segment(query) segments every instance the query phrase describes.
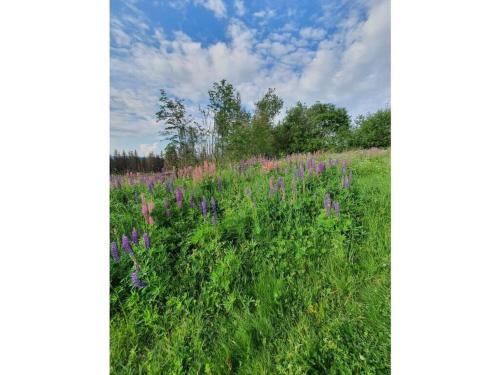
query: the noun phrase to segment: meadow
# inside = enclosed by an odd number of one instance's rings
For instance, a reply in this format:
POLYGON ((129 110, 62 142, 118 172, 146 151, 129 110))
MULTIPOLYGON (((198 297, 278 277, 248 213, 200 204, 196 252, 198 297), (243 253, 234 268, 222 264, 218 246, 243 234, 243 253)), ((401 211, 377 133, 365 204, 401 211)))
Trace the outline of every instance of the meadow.
POLYGON ((186 169, 175 179, 160 175, 112 177, 110 194, 110 348, 111 374, 390 374, 390 150, 355 150, 341 154, 327 153, 292 155, 280 160, 253 158, 241 163, 219 167, 212 164, 186 169))

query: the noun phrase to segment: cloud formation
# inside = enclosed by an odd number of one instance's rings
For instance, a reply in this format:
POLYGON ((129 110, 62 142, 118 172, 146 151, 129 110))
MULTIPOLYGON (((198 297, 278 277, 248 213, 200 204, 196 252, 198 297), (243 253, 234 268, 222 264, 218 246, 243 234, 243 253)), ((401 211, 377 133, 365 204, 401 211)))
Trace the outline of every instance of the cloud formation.
MULTIPOLYGON (((236 18, 229 18, 225 29, 227 39, 205 44, 195 40, 182 31, 173 31, 169 37, 161 27, 152 27, 143 21, 143 15, 135 15, 141 26, 130 30, 130 20, 119 18, 112 19, 111 26, 112 42, 116 49, 111 58, 111 137, 147 137, 153 141, 158 139, 158 127, 153 120, 159 89, 164 88, 171 95, 186 99, 189 107, 195 109, 197 105, 206 103, 208 90, 214 82, 224 78, 232 82, 241 94, 243 103, 248 109, 252 109, 254 103, 271 86, 284 99, 286 108, 300 100, 309 104, 318 101, 326 101, 345 107, 354 115, 370 112, 390 103, 390 8, 388 0, 367 1, 365 18, 355 11, 338 23, 334 33, 322 27, 303 27, 295 30, 291 27, 277 28, 266 34, 236 18)), ((209 1, 203 3, 217 10, 220 17, 227 12, 221 1, 209 1)), ((235 1, 235 11, 245 9, 242 1, 235 1)), ((263 17, 269 16, 269 10, 265 10, 263 17)))

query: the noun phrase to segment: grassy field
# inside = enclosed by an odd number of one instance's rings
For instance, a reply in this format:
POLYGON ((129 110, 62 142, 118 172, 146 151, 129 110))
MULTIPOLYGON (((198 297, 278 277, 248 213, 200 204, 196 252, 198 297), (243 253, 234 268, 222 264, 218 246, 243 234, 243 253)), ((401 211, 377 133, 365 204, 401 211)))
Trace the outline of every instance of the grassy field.
POLYGON ((297 156, 268 165, 266 171, 259 162, 249 162, 242 168, 224 168, 197 182, 185 178, 151 184, 122 185, 110 191, 111 241, 116 242, 120 260, 110 259, 110 294, 111 374, 390 374, 390 151, 357 151, 343 154, 324 154, 297 156), (124 234, 128 236, 133 256, 124 251, 121 239, 124 234), (131 233, 135 227, 138 233, 138 244, 134 244, 131 233), (206 218, 200 205, 204 197, 207 204, 206 218), (143 239, 144 232, 150 237, 150 247, 143 239), (216 204, 215 211, 211 204, 212 196, 216 204), (349 187, 343 186, 350 175, 349 187), (139 280, 130 278, 134 271, 139 280), (149 212, 142 212, 149 202, 149 212))

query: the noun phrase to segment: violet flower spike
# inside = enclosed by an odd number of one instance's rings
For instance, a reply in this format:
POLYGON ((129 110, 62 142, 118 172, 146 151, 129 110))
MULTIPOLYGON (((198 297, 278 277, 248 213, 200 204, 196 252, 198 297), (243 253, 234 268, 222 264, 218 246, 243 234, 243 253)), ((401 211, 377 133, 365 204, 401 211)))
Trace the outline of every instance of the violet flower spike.
POLYGON ((333 202, 333 206, 334 210, 336 216, 338 217, 340 213, 340 206, 338 201, 334 201, 336 202, 333 202))
POLYGON ((205 197, 203 196, 200 206, 201 206, 201 212, 203 217, 206 218, 207 216, 207 202, 205 197))
POLYGON ((211 198, 212 217, 212 222, 214 225, 217 221, 217 203, 214 197, 211 198))
POLYGON ((131 277, 132 283, 134 287, 138 288, 142 288, 146 286, 139 277, 137 271, 133 271, 135 272, 132 272, 131 277))
POLYGON ((150 249, 150 239, 148 234, 146 233, 143 234, 144 245, 146 249, 150 249))
POLYGON ((138 237, 138 233, 136 229, 134 228, 132 232, 132 242, 136 245, 140 244, 139 243, 138 237))
POLYGON ((115 241, 114 240, 111 244, 111 253, 113 257, 114 261, 118 263, 120 261, 120 257, 117 245, 115 241))
POLYGON ((123 235, 122 238, 122 246, 124 250, 127 254, 133 255, 134 254, 130 246, 130 244, 127 236, 125 235, 123 235))
POLYGON ((194 208, 195 206, 195 204, 193 196, 191 196, 189 200, 189 202, 190 208, 194 208))
POLYGON ((183 208, 182 207, 182 203, 183 195, 182 189, 179 187, 177 187, 175 193, 176 201, 179 209, 183 208))
POLYGON ((327 217, 331 216, 330 215, 330 211, 332 207, 332 201, 329 193, 326 193, 324 200, 324 206, 326 213, 327 217))

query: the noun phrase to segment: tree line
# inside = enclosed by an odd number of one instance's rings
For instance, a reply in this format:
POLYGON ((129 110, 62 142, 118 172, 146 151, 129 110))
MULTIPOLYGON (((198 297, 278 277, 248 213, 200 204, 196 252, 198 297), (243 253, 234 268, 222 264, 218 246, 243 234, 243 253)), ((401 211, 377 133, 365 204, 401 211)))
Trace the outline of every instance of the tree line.
POLYGON ((281 120, 277 120, 283 107, 283 101, 271 87, 256 103, 252 114, 242 106, 240 95, 232 84, 226 80, 214 83, 208 94, 208 106, 199 108, 201 120, 196 120, 188 114, 183 100, 169 95, 161 89, 155 119, 163 127, 160 133, 168 143, 162 154, 139 158, 135 152, 121 153, 116 152, 111 158, 112 172, 136 171, 145 172, 161 170, 162 166, 170 169, 193 165, 208 159, 219 161, 235 161, 258 155, 276 157, 299 152, 312 152, 322 150, 333 150, 338 152, 353 148, 390 147, 391 110, 387 108, 352 120, 345 108, 338 107, 333 104, 317 102, 309 106, 300 102, 288 109, 281 120))

